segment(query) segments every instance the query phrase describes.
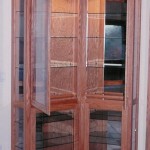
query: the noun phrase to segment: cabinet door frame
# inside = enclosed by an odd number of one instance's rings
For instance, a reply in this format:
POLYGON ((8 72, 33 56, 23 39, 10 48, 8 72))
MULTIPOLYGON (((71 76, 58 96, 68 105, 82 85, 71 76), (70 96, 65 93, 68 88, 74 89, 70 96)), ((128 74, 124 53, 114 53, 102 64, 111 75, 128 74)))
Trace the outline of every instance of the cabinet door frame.
POLYGON ((135 0, 128 0, 128 6, 127 10, 128 14, 127 23, 127 28, 129 28, 127 31, 127 56, 126 67, 127 65, 126 78, 126 85, 125 100, 124 107, 122 112, 124 117, 123 124, 122 128, 126 129, 123 133, 124 138, 123 139, 122 148, 123 150, 130 149, 132 148, 133 132, 134 132, 132 127, 133 123, 133 118, 134 118, 132 113, 133 109, 133 105, 136 104, 135 129, 136 130, 135 137, 135 150, 137 149, 138 133, 138 109, 139 101, 138 103, 139 96, 138 98, 139 93, 138 89, 139 83, 139 70, 140 50, 140 42, 141 22, 141 0, 133 1, 135 0), (133 95, 135 91, 136 96, 135 100, 133 96, 133 95), (133 84, 136 82, 136 86, 135 88, 133 84), (137 74, 134 76, 133 72, 137 74), (137 90, 133 91, 133 89, 134 88, 137 90))
POLYGON ((135 105, 135 114, 132 114, 132 140, 135 141, 134 146, 132 143, 132 148, 133 150, 137 150, 138 146, 138 121, 139 105, 139 87, 140 65, 140 46, 141 30, 141 0, 136 0, 135 3, 135 23, 134 28, 135 26, 134 39, 134 47, 133 66, 133 73, 134 71, 133 78, 133 88, 135 91, 133 89, 133 94, 132 107, 132 113, 134 108, 135 105), (135 121, 133 120, 135 117, 135 121), (134 127, 133 125, 134 123, 134 127), (137 84, 134 84, 135 83, 137 84))
MULTIPOLYGON (((16 149, 16 137, 17 139, 16 132, 17 134, 16 127, 16 116, 17 112, 16 110, 21 108, 21 109, 25 110, 24 103, 23 99, 19 99, 18 97, 19 93, 17 93, 18 91, 19 82, 17 81, 19 77, 16 72, 16 69, 20 70, 19 69, 19 67, 17 61, 19 61, 18 53, 19 49, 17 47, 16 39, 16 35, 19 25, 18 27, 19 22, 17 18, 16 12, 19 11, 20 14, 20 10, 18 10, 19 4, 20 4, 18 0, 12 0, 11 5, 12 3, 12 16, 11 14, 12 20, 11 27, 12 33, 11 38, 11 144, 11 149, 14 150, 16 149)), ((24 128, 23 129, 25 132, 24 128)))
MULTIPOLYGON (((101 104, 98 100, 97 98, 97 103, 92 101, 92 99, 90 99, 87 101, 90 105, 90 107, 99 108, 102 110, 107 108, 108 106, 110 111, 111 110, 114 108, 114 110, 120 109, 120 110, 122 113, 122 139, 121 148, 122 150, 126 150, 131 149, 132 145, 132 126, 133 120, 132 116, 133 104, 134 103, 133 98, 133 83, 137 81, 134 80, 133 73, 133 69, 135 72, 134 65, 138 65, 136 66, 139 67, 139 63, 136 63, 139 61, 135 61, 136 59, 139 60, 139 54, 140 46, 138 42, 141 40, 140 39, 140 18, 141 10, 139 9, 140 7, 140 1, 128 0, 127 5, 127 32, 126 39, 127 43, 126 48, 126 62, 125 81, 125 92, 124 101, 118 107, 116 106, 120 103, 114 103, 114 107, 112 108, 110 108, 108 100, 106 103, 104 100, 101 104), (137 55, 136 56, 133 54, 137 53, 137 55), (138 43, 138 45, 134 45, 137 44, 138 43), (102 107, 101 105, 103 103, 102 107)), ((138 112, 138 85, 139 83, 137 82, 136 90, 137 94, 136 101, 137 106, 136 107, 136 112, 138 112)), ((137 76, 134 78, 138 79, 139 77, 139 73, 137 70, 137 76)), ((135 148, 137 145, 137 132, 136 135, 136 141, 135 148)), ((84 137, 86 137, 84 135, 81 141, 84 141, 84 137)), ((137 119, 136 121, 136 131, 137 129, 137 119)), ((84 122, 85 127, 86 126, 86 122, 84 122)), ((87 150, 88 147, 84 148, 87 150)), ((82 114, 80 117, 82 118, 82 114)), ((84 129, 84 133, 86 129, 84 129)))
MULTIPOLYGON (((50 115, 50 20, 49 18, 51 9, 48 9, 50 5, 50 1, 48 0, 47 0, 48 4, 47 6, 46 4, 46 16, 44 17, 47 17, 46 20, 43 20, 48 24, 46 28, 47 28, 48 32, 46 36, 47 36, 46 41, 45 40, 44 45, 47 45, 46 47, 45 54, 46 59, 45 62, 45 66, 46 74, 47 74, 45 83, 46 89, 45 97, 43 101, 45 101, 45 105, 41 103, 36 100, 36 91, 34 95, 33 91, 36 86, 35 75, 36 74, 34 70, 37 66, 36 65, 35 55, 36 49, 34 37, 34 33, 36 29, 35 24, 34 22, 36 21, 34 11, 37 11, 38 14, 38 12, 35 7, 36 1, 37 0, 31 0, 31 14, 29 19, 31 19, 31 25, 30 32, 28 29, 27 32, 31 33, 30 38, 31 45, 30 50, 30 56, 31 62, 30 67, 31 71, 30 75, 31 87, 31 104, 36 108, 40 110, 49 115, 50 115), (46 43, 47 40, 47 44, 46 43), (33 66, 34 64, 34 68, 33 66)), ((26 62, 27 61, 26 58, 25 58, 26 62)), ((42 71, 41 72, 42 74, 42 71)))
MULTIPOLYGON (((15 119, 16 113, 15 106, 16 96, 15 91, 16 93, 15 86, 16 86, 15 77, 16 76, 15 71, 16 70, 15 67, 15 59, 16 55, 15 46, 16 45, 15 42, 15 33, 16 33, 15 29, 16 21, 14 24, 13 21, 11 25, 12 25, 11 29, 12 27, 12 39, 11 43, 12 41, 11 47, 12 45, 11 63, 12 63, 11 68, 12 66, 11 75, 11 144, 12 142, 11 147, 12 148, 10 149, 15 150, 16 137, 15 133, 16 135, 15 126, 15 119)), ((16 4, 14 0, 12 0, 12 20, 15 20, 16 16, 15 14, 16 8, 16 4)))

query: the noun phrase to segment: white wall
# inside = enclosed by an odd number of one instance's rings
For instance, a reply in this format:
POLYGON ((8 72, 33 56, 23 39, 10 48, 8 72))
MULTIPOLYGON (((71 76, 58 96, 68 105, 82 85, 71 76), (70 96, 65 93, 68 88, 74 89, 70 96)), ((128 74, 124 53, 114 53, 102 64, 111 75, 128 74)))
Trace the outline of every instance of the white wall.
POLYGON ((140 90, 139 97, 139 127, 138 144, 138 150, 147 150, 145 149, 146 139, 146 121, 147 103, 147 90, 148 72, 148 59, 149 41, 149 27, 150 9, 150 0, 142 0, 142 14, 141 19, 142 17, 141 24, 141 40, 140 63, 140 83, 139 92, 140 90))
POLYGON ((11 150, 11 107, 11 0, 0 0, 0 150, 11 150))

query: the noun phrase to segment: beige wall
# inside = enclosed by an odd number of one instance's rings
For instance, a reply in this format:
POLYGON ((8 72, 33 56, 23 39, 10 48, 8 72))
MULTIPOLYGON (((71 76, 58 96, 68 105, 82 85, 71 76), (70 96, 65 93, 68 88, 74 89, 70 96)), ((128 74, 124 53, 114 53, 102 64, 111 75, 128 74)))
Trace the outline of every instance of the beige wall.
POLYGON ((141 44, 140 61, 140 83, 139 92, 140 90, 139 97, 139 128, 138 145, 138 150, 147 150, 145 149, 146 135, 146 120, 147 102, 147 90, 148 72, 148 58, 149 40, 149 27, 150 9, 150 1, 148 0, 142 0, 142 14, 141 27, 142 25, 141 32, 141 44))
POLYGON ((10 146, 11 142, 10 143, 11 129, 11 116, 10 118, 11 112, 11 88, 11 45, 11 0, 0 0, 0 150, 11 150, 10 146))

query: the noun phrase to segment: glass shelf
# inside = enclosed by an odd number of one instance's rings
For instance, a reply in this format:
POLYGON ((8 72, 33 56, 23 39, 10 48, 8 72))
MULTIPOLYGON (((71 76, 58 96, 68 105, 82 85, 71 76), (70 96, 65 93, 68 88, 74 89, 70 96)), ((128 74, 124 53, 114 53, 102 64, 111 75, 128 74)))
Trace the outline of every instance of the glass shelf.
POLYGON ((61 15, 72 15, 70 16, 74 15, 78 15, 78 13, 65 12, 51 12, 53 16, 53 14, 54 14, 58 15, 56 14, 61 15))
POLYGON ((109 133, 105 132, 101 132, 95 131, 96 132, 91 132, 90 135, 90 143, 97 143, 101 144, 116 145, 121 146, 121 134, 109 133))

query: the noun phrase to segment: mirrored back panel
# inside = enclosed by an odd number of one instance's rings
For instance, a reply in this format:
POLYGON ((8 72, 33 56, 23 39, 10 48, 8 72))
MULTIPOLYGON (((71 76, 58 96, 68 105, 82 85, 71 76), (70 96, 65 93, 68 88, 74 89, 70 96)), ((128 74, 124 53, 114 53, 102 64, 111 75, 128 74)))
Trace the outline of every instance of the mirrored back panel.
POLYGON ((74 113, 72 110, 68 110, 66 111, 62 111, 52 112, 50 117, 44 114, 37 114, 36 121, 36 150, 74 150, 74 113))
POLYGON ((110 111, 94 110, 94 109, 90 111, 90 133, 89 137, 90 139, 89 144, 90 150, 121 150, 121 126, 122 114, 123 113, 114 111, 110 111))
POLYGON ((50 53, 51 51, 50 58, 50 62, 51 74, 50 72, 51 79, 51 83, 50 87, 51 91, 51 98, 59 98, 76 97, 77 87, 76 88, 77 82, 77 68, 78 62, 77 64, 78 43, 78 21, 79 13, 78 6, 79 8, 78 0, 51 0, 51 14, 50 18, 51 28, 51 42, 50 53))

